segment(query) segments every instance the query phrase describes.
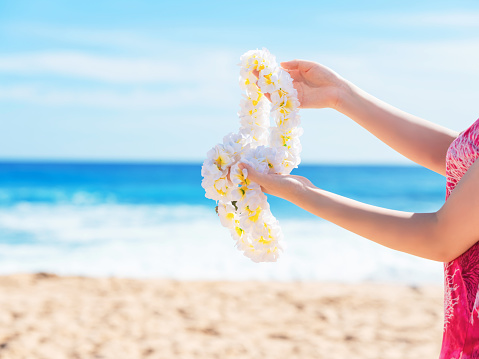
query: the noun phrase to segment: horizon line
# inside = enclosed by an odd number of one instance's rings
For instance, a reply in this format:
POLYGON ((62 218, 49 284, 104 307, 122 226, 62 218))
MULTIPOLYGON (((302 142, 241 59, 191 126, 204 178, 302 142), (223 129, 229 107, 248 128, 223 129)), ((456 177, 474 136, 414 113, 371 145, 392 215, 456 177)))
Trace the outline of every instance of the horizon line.
MULTIPOLYGON (((160 159, 156 160, 138 159, 96 159, 82 158, 78 159, 74 158, 21 158, 0 158, 0 164, 8 164, 12 163, 25 164, 119 164, 144 165, 142 164, 153 165, 196 165, 201 166, 204 161, 190 160, 168 160, 160 159)), ((319 166, 323 165, 328 166, 379 166, 402 167, 424 167, 415 163, 399 162, 334 162, 302 161, 299 166, 319 166)))

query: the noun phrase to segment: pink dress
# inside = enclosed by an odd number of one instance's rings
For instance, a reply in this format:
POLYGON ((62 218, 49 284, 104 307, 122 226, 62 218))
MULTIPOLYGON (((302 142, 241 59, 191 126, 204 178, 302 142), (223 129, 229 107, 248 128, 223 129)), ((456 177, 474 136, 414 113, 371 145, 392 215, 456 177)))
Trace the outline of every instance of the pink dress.
MULTIPOLYGON (((443 339, 440 359, 479 359, 479 242, 477 242, 460 256, 448 263, 444 263, 444 320, 443 339)), ((479 118, 452 142, 446 154, 446 175, 447 179, 446 192, 446 200, 459 181, 469 168, 479 156, 479 118)), ((479 217, 477 222, 479 228, 479 217)))

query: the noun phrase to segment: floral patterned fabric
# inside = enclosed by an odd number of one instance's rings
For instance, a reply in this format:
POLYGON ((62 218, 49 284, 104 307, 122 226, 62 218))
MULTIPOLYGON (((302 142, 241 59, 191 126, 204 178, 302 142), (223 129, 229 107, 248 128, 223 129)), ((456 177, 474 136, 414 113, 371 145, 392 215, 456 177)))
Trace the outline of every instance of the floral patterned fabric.
MULTIPOLYGON (((452 261, 444 264, 444 322, 443 339, 440 359, 479 359, 479 241, 464 253, 452 261)), ((446 200, 459 181, 469 168, 479 156, 479 118, 452 142, 446 154, 446 175, 447 179, 446 190, 446 200)))

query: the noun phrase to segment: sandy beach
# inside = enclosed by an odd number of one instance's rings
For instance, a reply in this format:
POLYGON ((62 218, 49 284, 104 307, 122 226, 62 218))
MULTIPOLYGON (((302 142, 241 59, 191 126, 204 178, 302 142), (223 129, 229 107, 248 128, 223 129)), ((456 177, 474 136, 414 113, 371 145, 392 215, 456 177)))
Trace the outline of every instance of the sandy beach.
POLYGON ((442 286, 413 287, 388 284, 284 283, 278 282, 196 282, 165 280, 144 280, 117 278, 62 277, 45 273, 0 276, 0 359, 106 358, 110 359, 161 358, 330 358, 437 358, 440 350, 443 317, 442 286))

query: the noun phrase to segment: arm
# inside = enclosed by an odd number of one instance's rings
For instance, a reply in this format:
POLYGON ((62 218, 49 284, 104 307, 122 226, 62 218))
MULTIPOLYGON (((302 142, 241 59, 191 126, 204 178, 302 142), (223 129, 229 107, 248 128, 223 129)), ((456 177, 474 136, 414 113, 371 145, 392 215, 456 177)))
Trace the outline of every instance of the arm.
POLYGON ((372 241, 392 249, 437 261, 442 261, 444 257, 436 242, 437 238, 433 235, 435 231, 437 220, 435 213, 417 213, 405 212, 378 207, 360 202, 314 187, 308 187, 296 192, 291 198, 291 202, 311 213, 372 241))
POLYGON ((337 110, 352 119, 390 147, 409 159, 423 166, 444 176, 446 175, 445 160, 447 150, 453 140, 457 137, 459 133, 405 112, 394 107, 376 98, 355 86, 350 83, 342 94, 343 99, 339 101, 337 110))
POLYGON ((428 259, 443 262, 448 262, 456 258, 463 253, 479 240, 479 228, 477 219, 479 215, 479 162, 476 161, 468 170, 439 211, 431 213, 419 213, 405 212, 378 207, 366 204, 317 188, 309 181, 303 177, 288 175, 262 174, 255 171, 248 166, 244 165, 248 172, 248 176, 251 180, 260 184, 264 192, 283 198, 314 214, 348 230, 384 246, 400 251, 428 259))
POLYGON ((458 136, 457 132, 409 114, 383 102, 367 93, 346 80, 330 69, 318 63, 300 60, 281 63, 294 79, 294 83, 302 108, 318 108, 331 107, 348 116, 379 139, 398 152, 415 162, 440 174, 445 175, 445 156, 448 148, 452 141, 458 136))

